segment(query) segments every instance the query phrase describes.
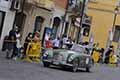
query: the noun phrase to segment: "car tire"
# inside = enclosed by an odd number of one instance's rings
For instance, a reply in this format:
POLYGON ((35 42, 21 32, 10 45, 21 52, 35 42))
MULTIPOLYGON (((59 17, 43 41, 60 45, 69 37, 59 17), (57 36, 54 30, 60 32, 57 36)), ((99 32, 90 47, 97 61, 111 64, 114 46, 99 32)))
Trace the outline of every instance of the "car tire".
POLYGON ((74 59, 73 61, 72 72, 77 72, 79 65, 79 60, 78 59, 74 59))
POLYGON ((51 64, 47 62, 43 62, 44 67, 49 67, 50 65, 51 64))
POLYGON ((90 72, 90 68, 87 67, 86 70, 86 72, 90 72))

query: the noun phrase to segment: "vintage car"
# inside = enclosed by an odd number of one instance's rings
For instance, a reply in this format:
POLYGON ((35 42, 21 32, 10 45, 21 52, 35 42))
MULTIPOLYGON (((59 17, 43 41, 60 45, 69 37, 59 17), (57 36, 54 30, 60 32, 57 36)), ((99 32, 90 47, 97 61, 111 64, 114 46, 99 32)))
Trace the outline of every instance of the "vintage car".
POLYGON ((69 50, 61 49, 48 49, 44 52, 43 57, 43 63, 44 67, 49 67, 51 65, 62 66, 60 67, 68 68, 68 67, 74 72, 76 72, 78 69, 83 68, 84 68, 88 73, 93 65, 93 61, 90 55, 88 55, 86 51, 82 46, 81 49, 78 51, 69 50))

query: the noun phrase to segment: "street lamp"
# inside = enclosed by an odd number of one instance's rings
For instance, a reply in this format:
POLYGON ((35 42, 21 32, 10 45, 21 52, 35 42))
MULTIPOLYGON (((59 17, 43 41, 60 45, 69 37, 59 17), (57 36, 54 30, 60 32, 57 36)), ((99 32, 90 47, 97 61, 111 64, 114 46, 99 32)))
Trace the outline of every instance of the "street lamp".
POLYGON ((114 26, 115 28, 115 26, 117 15, 119 11, 118 7, 117 5, 114 11, 115 12, 114 16, 114 19, 112 28, 113 34, 115 29, 114 26))
POLYGON ((107 41, 106 49, 103 56, 103 62, 105 58, 105 54, 108 48, 111 44, 113 40, 113 38, 115 31, 115 24, 117 19, 117 15, 119 11, 118 6, 116 6, 114 10, 114 20, 113 21, 112 30, 109 31, 109 35, 107 41))
POLYGON ((115 25, 117 18, 118 10, 119 12, 119 10, 117 5, 114 10, 114 18, 113 22, 112 29, 113 30, 109 31, 109 35, 106 47, 107 49, 109 47, 114 39, 113 38, 115 31, 115 25))

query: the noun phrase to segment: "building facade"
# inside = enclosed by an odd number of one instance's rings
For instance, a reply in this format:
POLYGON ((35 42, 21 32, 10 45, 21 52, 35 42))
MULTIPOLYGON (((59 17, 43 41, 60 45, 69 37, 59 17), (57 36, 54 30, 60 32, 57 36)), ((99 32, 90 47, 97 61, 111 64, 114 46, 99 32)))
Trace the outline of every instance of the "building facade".
MULTIPOLYGON (((118 25, 119 27, 120 23, 120 14, 117 14, 116 20, 115 17, 115 13, 114 9, 116 8, 116 4, 118 0, 91 0, 91 2, 89 2, 88 7, 88 12, 86 12, 90 15, 88 16, 92 16, 92 20, 91 33, 92 33, 94 34, 95 42, 99 43, 100 48, 101 47, 104 47, 105 48, 108 43, 107 43, 108 41, 109 36, 110 38, 109 33, 114 27, 115 29, 115 26, 113 26, 115 20, 115 25, 118 25)), ((118 42, 115 42, 113 41, 112 43, 115 47, 116 49, 117 45, 118 42)), ((116 35, 120 36, 119 31, 116 31, 118 32, 113 35, 112 33, 113 36, 116 35)))
POLYGON ((55 3, 54 8, 52 20, 51 26, 53 31, 53 36, 52 34, 53 39, 57 37, 60 37, 63 33, 64 24, 63 17, 65 14, 66 7, 67 1, 68 0, 54 0, 54 5, 55 3))
POLYGON ((10 30, 12 29, 14 21, 15 15, 15 11, 11 11, 10 9, 11 5, 11 0, 0 0, 0 50, 2 47, 2 43, 5 36, 8 35, 10 30))
POLYGON ((23 26, 21 31, 22 37, 22 43, 24 43, 25 38, 28 34, 29 33, 31 32, 32 33, 36 31, 39 31, 40 33, 40 37, 41 41, 44 36, 43 35, 45 27, 50 27, 52 15, 53 4, 54 6, 53 1, 49 0, 26 0, 25 4, 24 5, 24 9, 22 15, 20 16, 18 12, 18 23, 16 22, 19 26, 23 26), (20 17, 22 17, 21 22, 20 19, 20 17), (19 23, 20 21, 21 23, 19 23))

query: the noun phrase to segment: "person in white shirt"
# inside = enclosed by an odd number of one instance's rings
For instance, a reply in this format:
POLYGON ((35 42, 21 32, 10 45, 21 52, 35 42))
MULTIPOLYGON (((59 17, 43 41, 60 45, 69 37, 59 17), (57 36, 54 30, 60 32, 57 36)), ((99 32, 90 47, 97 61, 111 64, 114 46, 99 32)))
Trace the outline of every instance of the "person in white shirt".
POLYGON ((20 42, 20 33, 18 33, 20 32, 16 33, 16 54, 13 59, 16 60, 18 56, 19 58, 20 56, 20 50, 22 46, 20 42))
POLYGON ((54 40, 53 40, 52 44, 53 42, 53 49, 59 49, 60 45, 60 38, 59 37, 54 40))
POLYGON ((63 41, 62 48, 66 48, 67 47, 66 44, 68 40, 67 36, 65 35, 62 40, 63 41))

